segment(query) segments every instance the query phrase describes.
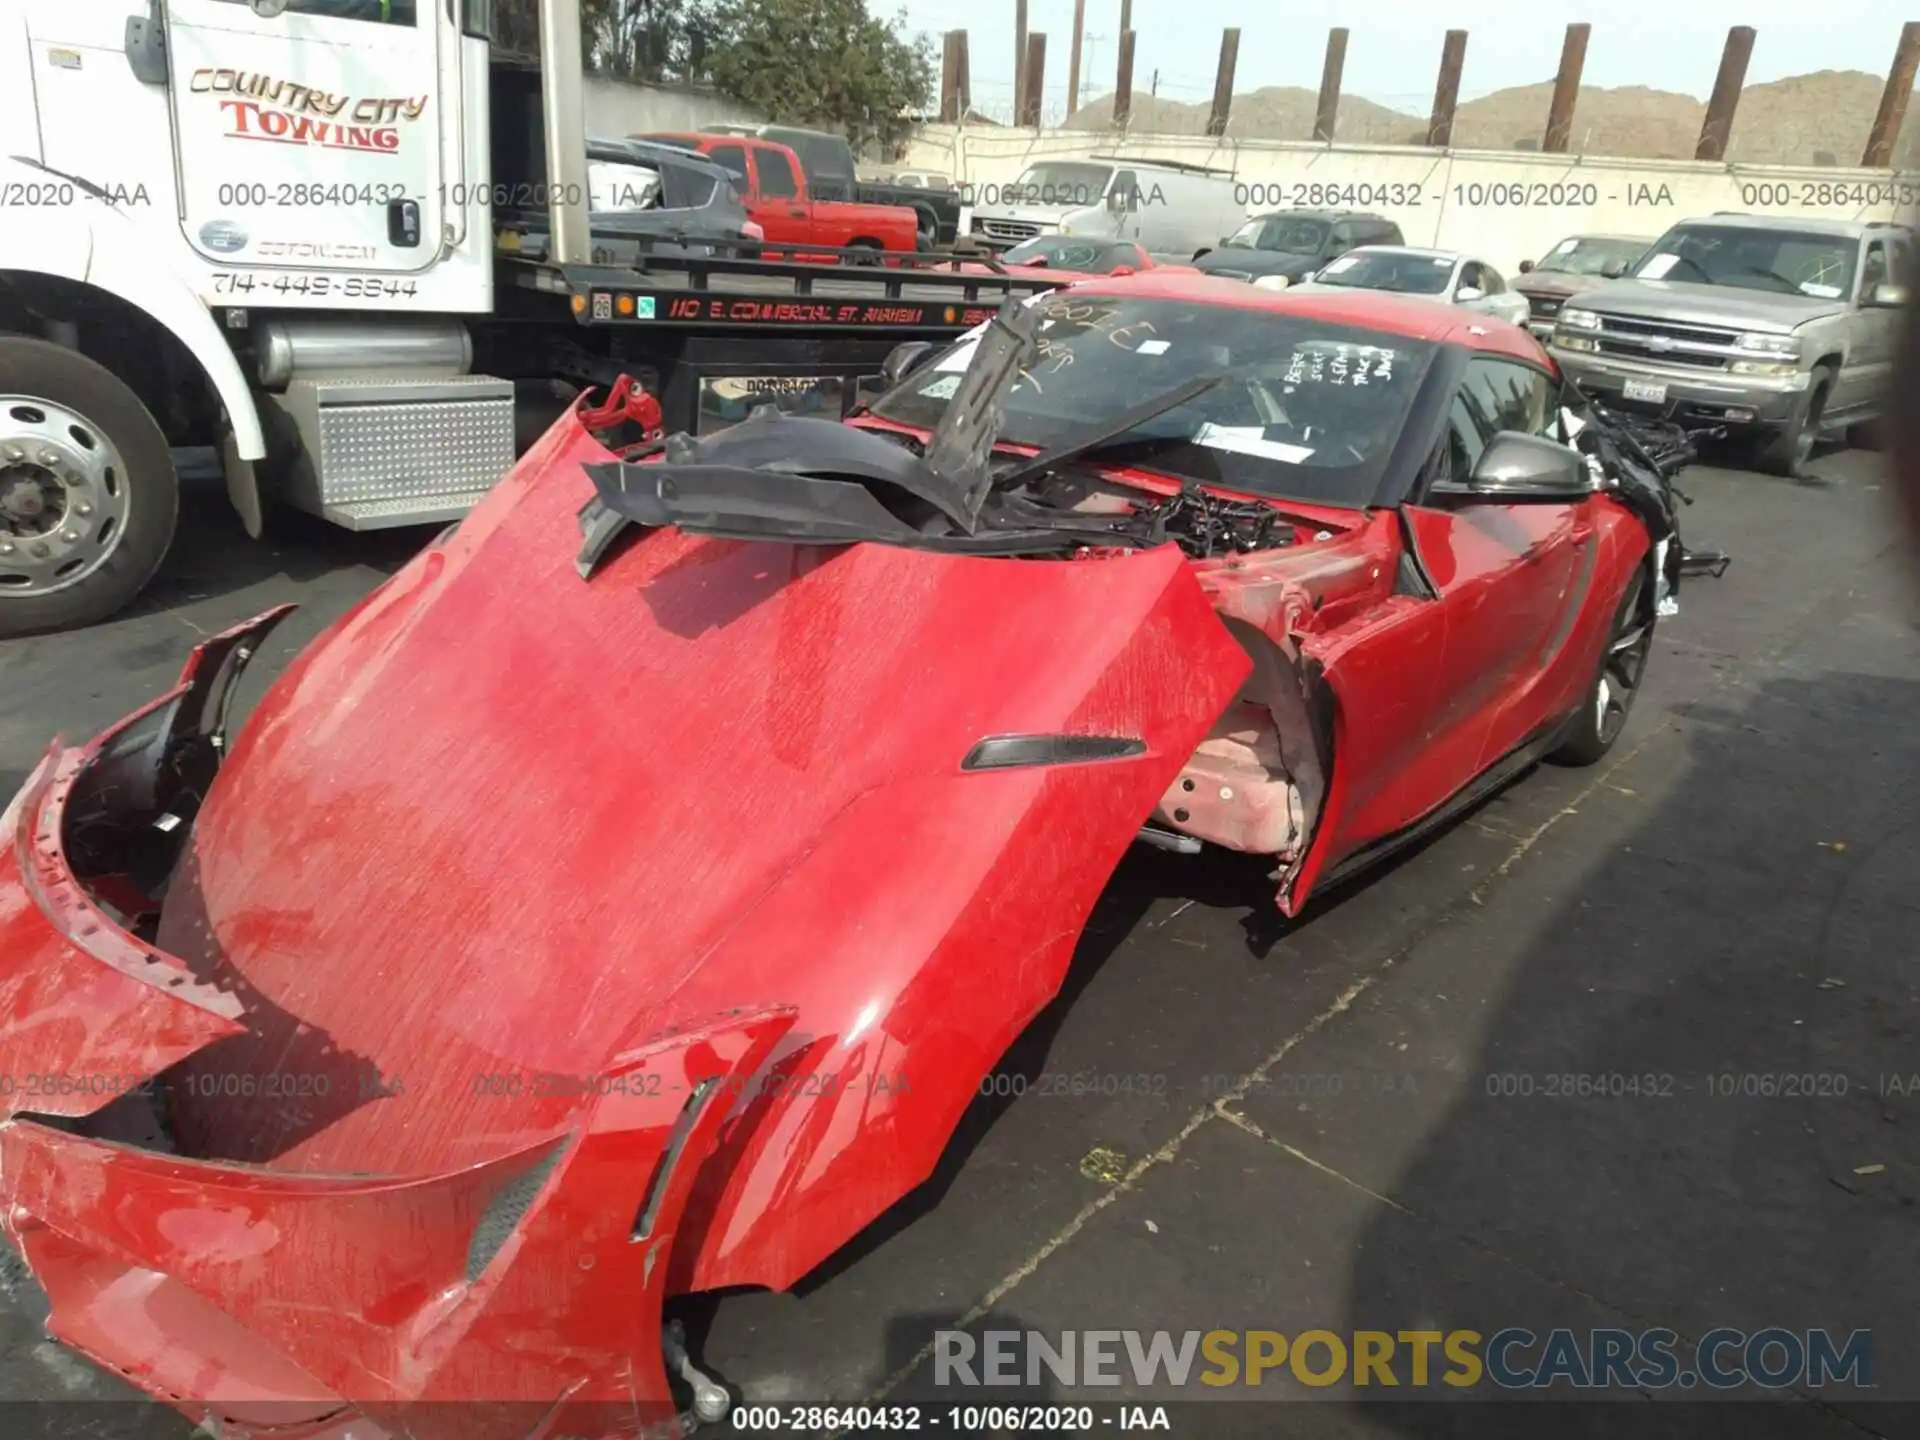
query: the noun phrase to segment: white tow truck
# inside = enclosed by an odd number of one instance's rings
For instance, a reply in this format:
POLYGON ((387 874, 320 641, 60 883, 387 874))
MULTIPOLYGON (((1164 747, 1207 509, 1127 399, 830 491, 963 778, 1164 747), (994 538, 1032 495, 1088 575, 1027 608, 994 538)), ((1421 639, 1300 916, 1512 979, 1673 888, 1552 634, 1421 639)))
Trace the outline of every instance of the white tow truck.
POLYGON ((844 413, 896 343, 954 336, 1047 283, 966 271, 950 256, 836 257, 823 264, 765 259, 752 247, 603 246, 583 131, 579 0, 537 0, 537 53, 505 53, 487 0, 16 0, 0 16, 0 637, 93 623, 125 606, 155 574, 176 530, 181 465, 214 456, 247 531, 258 539, 276 505, 305 510, 352 529, 445 523, 464 514, 574 395, 629 375, 662 405, 667 428, 697 431, 724 423, 740 384, 779 401, 844 413))

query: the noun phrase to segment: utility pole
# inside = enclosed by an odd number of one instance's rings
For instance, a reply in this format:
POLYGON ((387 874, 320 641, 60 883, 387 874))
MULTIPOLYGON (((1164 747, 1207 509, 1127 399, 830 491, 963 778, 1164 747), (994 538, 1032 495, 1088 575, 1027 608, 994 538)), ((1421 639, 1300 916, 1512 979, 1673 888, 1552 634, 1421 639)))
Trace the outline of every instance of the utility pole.
POLYGON ((1071 40, 1067 111, 1067 116, 1071 116, 1078 110, 1080 93, 1082 52, 1085 35, 1085 0, 1075 0, 1072 42, 1071 40))
POLYGON ((1026 108, 1026 75, 1028 44, 1028 0, 1015 0, 1015 35, 1016 57, 1014 84, 1014 123, 1017 127, 1022 123, 1026 108))

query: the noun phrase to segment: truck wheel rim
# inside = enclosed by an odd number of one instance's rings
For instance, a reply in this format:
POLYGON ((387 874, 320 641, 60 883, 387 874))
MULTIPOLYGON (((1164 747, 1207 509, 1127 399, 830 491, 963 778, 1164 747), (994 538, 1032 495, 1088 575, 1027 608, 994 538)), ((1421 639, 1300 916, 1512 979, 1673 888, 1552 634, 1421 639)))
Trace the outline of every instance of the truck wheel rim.
POLYGON ((104 431, 73 409, 34 396, 0 396, 0 600, 53 593, 84 581, 110 558, 126 531, 130 492, 126 463, 104 431))

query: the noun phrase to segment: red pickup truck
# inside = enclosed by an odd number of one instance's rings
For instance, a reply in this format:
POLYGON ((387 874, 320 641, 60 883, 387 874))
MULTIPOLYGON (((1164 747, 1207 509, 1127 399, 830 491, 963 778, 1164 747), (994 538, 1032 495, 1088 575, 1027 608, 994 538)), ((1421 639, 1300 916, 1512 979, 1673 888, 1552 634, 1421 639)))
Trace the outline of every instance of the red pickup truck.
POLYGON ((908 207, 811 200, 805 171, 796 151, 783 144, 753 137, 691 133, 651 133, 629 137, 696 151, 737 177, 750 219, 762 227, 769 250, 778 243, 912 253, 920 248, 917 213, 908 207))

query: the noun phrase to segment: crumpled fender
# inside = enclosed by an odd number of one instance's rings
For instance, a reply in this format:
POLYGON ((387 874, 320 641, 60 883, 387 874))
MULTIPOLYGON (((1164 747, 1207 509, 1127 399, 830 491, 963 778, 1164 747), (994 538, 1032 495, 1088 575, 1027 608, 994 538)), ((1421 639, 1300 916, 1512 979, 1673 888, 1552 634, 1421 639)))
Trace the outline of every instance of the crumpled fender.
MULTIPOLYGON (((706 1290, 745 1285, 789 1288, 930 1175, 982 1079, 1060 988, 1089 911, 1141 824, 1248 670, 1247 658, 1208 609, 1183 564, 1168 567, 1156 617, 1109 667, 1062 732, 1145 735, 1147 752, 1136 760, 945 776, 869 793, 824 834, 800 866, 739 923, 676 1000, 697 1008, 715 1006, 730 993, 779 994, 808 1016, 851 1013, 851 1020, 790 1051, 750 1095, 693 1208, 708 1219, 696 1248, 690 1243, 675 1289, 706 1290), (858 872, 869 882, 850 891, 843 878, 858 872), (1174 674, 1182 677, 1178 691, 1156 692, 1174 674)), ((1149 562, 1179 561, 1171 546, 1149 562)))
POLYGON ((0 817, 0 1114, 87 1115, 107 1106, 206 1044, 243 1032, 241 1000, 198 977, 176 957, 133 936, 97 904, 75 875, 69 850, 68 821, 75 820, 85 841, 87 816, 102 786, 148 831, 189 821, 198 797, 182 742, 203 728, 219 733, 231 684, 263 636, 294 607, 284 605, 211 638, 192 650, 175 685, 86 745, 70 747, 58 739, 0 817))
POLYGON ((6 1233, 49 1298, 48 1332, 227 1434, 372 1421, 353 1436, 436 1440, 507 1440, 537 1434, 612 1436, 679 1433, 662 1357, 661 1314, 671 1250, 694 1178, 726 1114, 726 1084, 752 1074, 794 1018, 789 1008, 730 1014, 640 1046, 611 1065, 577 1122, 535 1146, 459 1172, 421 1177, 310 1175, 196 1161, 82 1138, 19 1119, 0 1126, 0 1165, 7 1177, 6 1233))

